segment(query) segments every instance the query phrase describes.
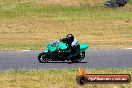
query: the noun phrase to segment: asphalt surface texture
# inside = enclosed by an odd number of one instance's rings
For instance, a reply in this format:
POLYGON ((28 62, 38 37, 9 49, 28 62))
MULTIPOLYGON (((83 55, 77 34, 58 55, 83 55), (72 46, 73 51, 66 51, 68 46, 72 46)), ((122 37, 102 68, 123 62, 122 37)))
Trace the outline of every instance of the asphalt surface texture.
POLYGON ((86 57, 82 61, 78 63, 60 62, 54 62, 44 63, 40 63, 37 58, 38 58, 39 53, 43 52, 40 50, 34 51, 36 50, 30 51, 0 51, 0 71, 9 70, 35 70, 52 69, 64 69, 73 68, 77 68, 81 65, 84 68, 88 69, 105 68, 131 68, 132 66, 132 49, 104 49, 106 50, 100 49, 88 49, 86 52, 86 57))

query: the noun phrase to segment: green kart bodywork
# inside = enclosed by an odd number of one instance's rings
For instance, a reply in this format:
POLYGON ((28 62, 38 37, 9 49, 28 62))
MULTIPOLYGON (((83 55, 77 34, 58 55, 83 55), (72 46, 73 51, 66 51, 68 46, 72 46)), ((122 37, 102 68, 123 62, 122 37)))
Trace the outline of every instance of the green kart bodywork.
MULTIPOLYGON (((52 42, 48 43, 48 47, 47 45, 48 50, 44 50, 43 52, 47 53, 48 51, 53 52, 57 50, 58 49, 63 50, 67 49, 68 45, 67 47, 66 43, 60 42, 58 42, 58 45, 54 46, 52 46, 54 42, 52 42)), ((85 51, 89 46, 89 44, 79 44, 80 46, 80 53, 85 52, 85 51)))
POLYGON ((80 50, 81 54, 82 52, 86 52, 84 51, 90 46, 87 44, 80 44, 80 50))
POLYGON ((74 52, 70 52, 70 55, 68 51, 67 53, 69 46, 65 43, 61 42, 60 40, 55 40, 57 41, 49 42, 47 48, 48 48, 47 50, 43 50, 39 55, 38 58, 39 62, 43 63, 51 61, 65 61, 78 62, 82 60, 83 58, 84 60, 85 55, 85 53, 86 49, 90 46, 87 44, 79 44, 79 43, 74 41, 73 44, 74 46, 75 44, 74 49, 75 49, 74 52), (79 48, 80 46, 80 50, 79 48), (70 57, 71 56, 73 57, 70 57))

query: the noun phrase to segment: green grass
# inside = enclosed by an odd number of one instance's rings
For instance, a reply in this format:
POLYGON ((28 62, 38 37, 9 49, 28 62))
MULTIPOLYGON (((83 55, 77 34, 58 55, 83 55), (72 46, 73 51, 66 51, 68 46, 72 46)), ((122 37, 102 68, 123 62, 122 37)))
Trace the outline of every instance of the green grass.
MULTIPOLYGON (((87 84, 83 86, 81 86, 77 84, 75 78, 76 80, 76 75, 79 74, 78 70, 76 69, 72 69, 68 70, 67 69, 63 70, 33 70, 28 71, 24 70, 8 71, 0 72, 0 88, 54 88, 87 88, 93 88, 97 87, 98 88, 130 88, 132 87, 132 83, 128 84, 87 84)), ((132 77, 132 69, 130 68, 128 69, 87 69, 87 73, 90 74, 130 74, 132 77)))
POLYGON ((101 6, 93 6, 95 7, 87 6, 78 6, 80 7, 74 6, 75 7, 71 6, 66 7, 58 6, 45 6, 37 5, 30 3, 20 3, 16 4, 12 4, 2 5, 0 7, 0 18, 2 19, 6 18, 4 19, 20 18, 23 17, 27 17, 32 18, 34 16, 38 16, 42 17, 46 15, 48 16, 46 17, 52 20, 80 20, 89 19, 87 20, 91 19, 95 20, 96 19, 131 19, 132 13, 132 8, 130 7, 114 9, 108 9, 101 6), (61 18, 63 19, 60 19, 61 18))
POLYGON ((60 5, 43 4, 43 2, 36 0, 31 0, 27 1, 23 0, 20 2, 16 0, 10 0, 12 1, 4 0, 6 1, 1 1, 0 6, 0 50, 10 50, 31 49, 41 49, 46 48, 48 42, 52 41, 59 38, 65 37, 65 35, 69 33, 73 33, 78 40, 82 43, 89 43, 92 49, 93 48, 128 48, 132 46, 132 5, 131 3, 122 8, 118 8, 112 9, 105 8, 100 4, 104 1, 101 1, 95 0, 95 2, 90 2, 90 0, 88 0, 80 1, 81 4, 73 6, 74 5, 67 6, 63 6, 64 3, 60 5))

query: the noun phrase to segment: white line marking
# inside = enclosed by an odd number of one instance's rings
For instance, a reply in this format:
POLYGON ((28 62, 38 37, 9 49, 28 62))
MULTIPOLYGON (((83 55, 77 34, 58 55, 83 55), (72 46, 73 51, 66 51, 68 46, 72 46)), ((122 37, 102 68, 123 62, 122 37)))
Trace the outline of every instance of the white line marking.
POLYGON ((23 51, 31 51, 29 50, 20 50, 23 51))
POLYGON ((132 48, 125 48, 128 49, 132 49, 132 48))

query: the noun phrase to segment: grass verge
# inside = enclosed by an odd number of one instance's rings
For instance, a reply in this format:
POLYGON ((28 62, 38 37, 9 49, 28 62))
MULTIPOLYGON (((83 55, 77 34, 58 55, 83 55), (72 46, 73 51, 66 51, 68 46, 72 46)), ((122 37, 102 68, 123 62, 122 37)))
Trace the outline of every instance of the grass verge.
MULTIPOLYGON (((0 72, 0 88, 90 88, 109 88, 130 88, 132 87, 132 83, 128 84, 87 84, 83 86, 78 85, 75 80, 76 74, 78 74, 78 70, 74 69, 69 69, 71 70, 65 69, 67 70, 41 70, 25 71, 20 70, 14 71, 0 72)), ((130 74, 132 77, 132 69, 130 68, 128 69, 99 69, 87 70, 87 73, 90 74, 130 74)))
POLYGON ((92 49, 93 48, 128 48, 132 47, 132 4, 127 4, 125 7, 121 8, 111 9, 105 8, 101 6, 102 0, 94 0, 95 2, 90 1, 92 0, 78 0, 74 3, 71 2, 75 1, 73 0, 68 0, 70 1, 66 3, 73 3, 72 4, 64 5, 64 3, 62 3, 68 1, 66 0, 62 2, 58 0, 57 0, 53 3, 52 0, 51 1, 52 3, 48 2, 45 2, 41 0, 28 0, 30 1, 24 0, 2 0, 0 4, 0 50, 10 50, 31 49, 41 49, 46 48, 48 42, 64 37, 65 37, 65 35, 69 33, 73 33, 78 40, 82 43, 89 43, 92 49), (56 4, 54 4, 58 2, 60 3, 56 4), (75 3, 77 2, 78 4, 75 3))

